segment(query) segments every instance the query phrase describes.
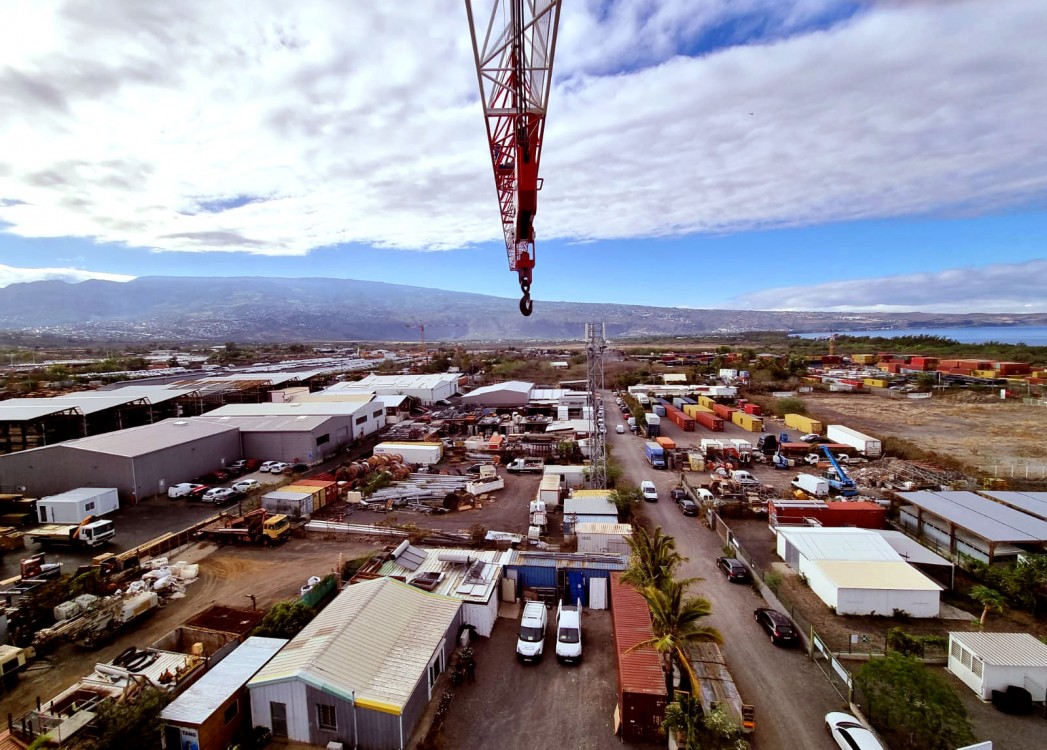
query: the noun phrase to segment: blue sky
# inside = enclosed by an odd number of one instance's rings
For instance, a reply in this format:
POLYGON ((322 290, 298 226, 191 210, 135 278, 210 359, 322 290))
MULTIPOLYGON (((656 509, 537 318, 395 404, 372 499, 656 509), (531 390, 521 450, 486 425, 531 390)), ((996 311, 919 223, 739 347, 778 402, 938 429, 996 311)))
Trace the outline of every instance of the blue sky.
MULTIPOLYGON (((803 0, 665 0, 657 4, 568 0, 561 17, 536 225, 535 299, 696 307, 1017 312, 1047 312, 1047 89, 1041 82, 1047 63, 1047 4, 1034 0, 927 2, 803 0)), ((459 3, 411 5, 257 1, 247 22, 232 0, 154 5, 125 0, 98 5, 10 1, 0 5, 0 141, 0 285, 39 279, 129 278, 148 275, 345 277, 518 297, 517 281, 506 265, 464 10, 459 3)))

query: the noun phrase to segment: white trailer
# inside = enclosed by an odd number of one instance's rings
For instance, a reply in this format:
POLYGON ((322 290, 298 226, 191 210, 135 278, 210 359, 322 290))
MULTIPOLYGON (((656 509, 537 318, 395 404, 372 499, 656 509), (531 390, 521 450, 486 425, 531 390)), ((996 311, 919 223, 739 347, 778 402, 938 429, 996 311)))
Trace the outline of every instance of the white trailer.
POLYGON ((798 474, 792 481, 792 485, 802 490, 813 497, 829 497, 829 484, 825 479, 809 474, 798 474))
POLYGON ((384 455, 389 454, 400 455, 405 463, 429 465, 439 463, 443 456, 443 444, 439 442, 405 442, 383 442, 376 445, 373 450, 374 455, 384 455))
POLYGON ((544 471, 544 475, 558 475, 562 484, 567 488, 576 488, 584 486, 588 480, 588 467, 581 465, 557 465, 545 464, 544 471))
POLYGON ((719 450, 723 448, 723 443, 720 439, 702 438, 700 442, 700 449, 703 454, 707 453, 710 449, 715 450, 719 450))
POLYGON ((560 476, 555 474, 545 474, 541 481, 536 499, 544 502, 547 507, 557 507, 560 503, 561 491, 560 476))
POLYGON ((833 442, 853 447, 860 453, 868 458, 879 458, 882 454, 882 446, 881 441, 842 425, 829 424, 826 430, 826 437, 833 442))
POLYGON ((753 444, 749 440, 737 438, 730 438, 729 441, 732 446, 736 449, 739 454, 748 453, 752 453, 754 448, 753 444))
POLYGON ((88 516, 102 517, 119 509, 118 492, 116 488, 78 488, 61 494, 42 498, 37 503, 38 522, 48 524, 79 524, 88 516))

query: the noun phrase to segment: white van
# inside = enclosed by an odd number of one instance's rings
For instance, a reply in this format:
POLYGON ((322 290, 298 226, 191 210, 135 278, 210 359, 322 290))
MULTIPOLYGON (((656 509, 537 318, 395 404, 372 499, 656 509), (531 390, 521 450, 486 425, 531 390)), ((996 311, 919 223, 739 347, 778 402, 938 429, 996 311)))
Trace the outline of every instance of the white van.
POLYGON ((715 497, 710 490, 704 488, 700 488, 694 491, 699 503, 704 505, 715 503, 715 497))
POLYGON ((582 655, 581 609, 581 601, 573 607, 564 607, 562 603, 558 604, 557 621, 557 638, 555 650, 557 659, 560 663, 581 661, 582 655))
POLYGON ((547 615, 544 603, 539 601, 528 601, 524 606, 516 649, 517 657, 522 661, 539 661, 542 657, 547 624, 547 615))
POLYGON ((649 480, 642 480, 640 486, 641 491, 645 501, 654 502, 658 501, 658 492, 654 483, 649 480))

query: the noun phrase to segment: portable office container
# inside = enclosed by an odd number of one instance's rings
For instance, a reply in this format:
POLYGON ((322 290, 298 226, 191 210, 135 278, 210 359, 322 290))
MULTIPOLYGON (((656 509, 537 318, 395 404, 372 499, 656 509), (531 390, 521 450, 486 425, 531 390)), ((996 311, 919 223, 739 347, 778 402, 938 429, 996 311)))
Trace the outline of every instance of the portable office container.
POLYGON ((320 487, 300 484, 300 483, 289 485, 280 488, 284 491, 299 492, 311 495, 312 499, 312 506, 314 511, 326 505, 327 500, 325 490, 320 487))
POLYGON ((295 483, 296 486, 313 486, 320 487, 323 491, 324 495, 323 506, 338 501, 338 481, 314 478, 300 480, 295 483))
POLYGON ((120 509, 117 488, 78 488, 61 494, 42 498, 36 502, 39 523, 79 524, 88 516, 100 517, 120 509))

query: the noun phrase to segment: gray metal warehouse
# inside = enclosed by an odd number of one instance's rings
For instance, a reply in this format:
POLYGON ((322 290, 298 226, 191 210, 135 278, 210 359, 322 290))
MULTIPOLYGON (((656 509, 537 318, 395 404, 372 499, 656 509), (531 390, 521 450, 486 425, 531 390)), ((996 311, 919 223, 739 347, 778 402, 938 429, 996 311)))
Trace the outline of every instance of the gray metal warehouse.
POLYGON ((332 742, 364 750, 388 750, 405 747, 431 698, 437 678, 447 667, 462 625, 461 601, 425 591, 385 576, 348 586, 248 682, 253 725, 269 727, 276 738, 322 746, 332 742))
POLYGON ((153 495, 165 493, 168 487, 221 467, 241 457, 240 433, 236 426, 184 419, 169 419, 162 422, 0 456, 0 489, 11 492, 22 486, 26 494, 34 496, 54 495, 77 487, 92 486, 116 487, 123 506, 153 495))
POLYGON ((242 450, 245 457, 282 461, 292 463, 320 461, 335 453, 350 442, 352 418, 300 414, 293 416, 201 416, 193 419, 220 425, 234 426, 240 431, 242 450))

